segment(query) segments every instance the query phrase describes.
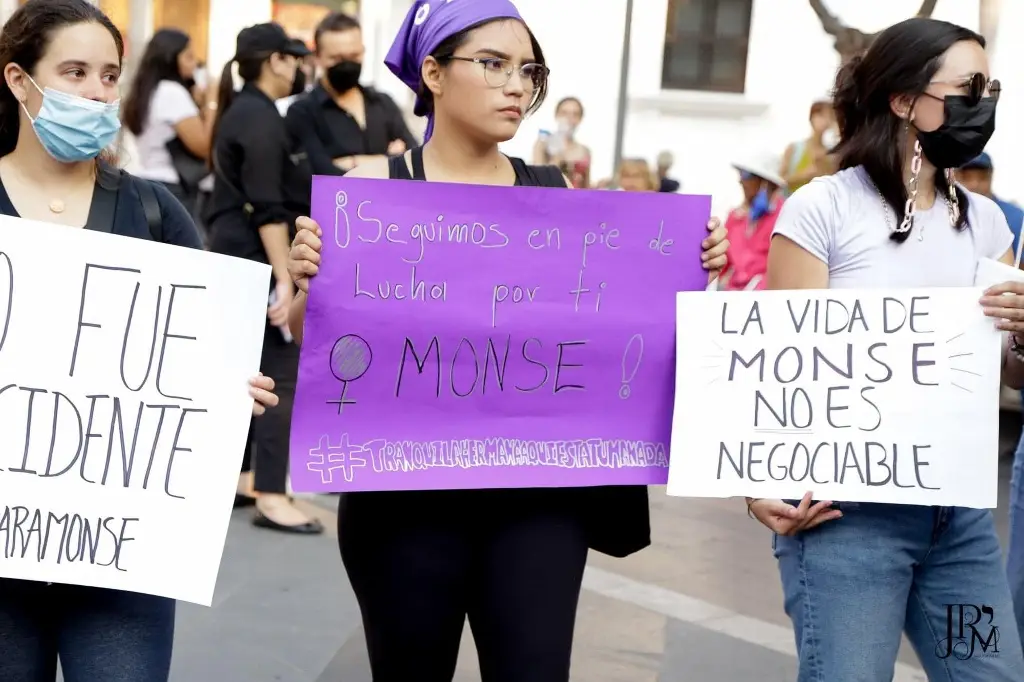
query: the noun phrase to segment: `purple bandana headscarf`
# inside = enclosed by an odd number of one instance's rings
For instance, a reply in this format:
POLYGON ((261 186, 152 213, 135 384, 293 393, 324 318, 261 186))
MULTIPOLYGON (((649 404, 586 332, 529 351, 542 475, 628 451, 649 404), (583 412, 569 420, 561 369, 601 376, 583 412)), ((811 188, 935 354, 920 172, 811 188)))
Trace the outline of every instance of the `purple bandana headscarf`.
MULTIPOLYGON (((418 92, 422 64, 426 58, 446 39, 470 27, 490 20, 508 18, 522 20, 515 5, 509 0, 419 0, 410 9, 385 59, 386 66, 414 92, 418 92)), ((417 116, 428 114, 424 102, 417 96, 414 111, 417 116)), ((429 115, 425 141, 430 138, 433 128, 433 115, 429 115)))

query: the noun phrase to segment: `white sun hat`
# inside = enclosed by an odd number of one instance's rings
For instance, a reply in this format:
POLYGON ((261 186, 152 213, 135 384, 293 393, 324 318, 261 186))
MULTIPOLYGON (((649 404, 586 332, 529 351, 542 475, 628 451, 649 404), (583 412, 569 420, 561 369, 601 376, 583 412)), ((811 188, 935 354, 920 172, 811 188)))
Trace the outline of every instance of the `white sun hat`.
POLYGON ((745 172, 768 181, 781 188, 786 188, 787 184, 779 172, 781 161, 780 156, 769 153, 763 153, 749 156, 733 162, 732 166, 741 172, 745 172))

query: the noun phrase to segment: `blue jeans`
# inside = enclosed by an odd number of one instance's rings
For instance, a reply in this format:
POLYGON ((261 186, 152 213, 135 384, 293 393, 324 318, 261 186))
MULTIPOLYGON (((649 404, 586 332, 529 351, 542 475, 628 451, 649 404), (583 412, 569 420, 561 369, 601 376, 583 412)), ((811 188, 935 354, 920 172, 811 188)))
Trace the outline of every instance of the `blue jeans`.
POLYGON ((1024 640, 1024 434, 1023 432, 1015 456, 1012 474, 1009 510, 1009 544, 1007 554, 1007 573, 1012 597, 1014 603, 1018 627, 1024 640))
POLYGON ((844 517, 793 537, 775 537, 775 554, 779 563, 785 599, 785 610, 794 623, 799 659, 798 682, 891 682, 903 631, 913 645, 930 680, 946 682, 1019 682, 1024 679, 1024 660, 992 515, 987 510, 859 503, 841 503, 844 517))
POLYGON ((5 579, 0 579, 0 679, 4 682, 55 682, 58 655, 65 682, 167 682, 169 675, 174 628, 175 601, 166 598, 97 588, 5 579))

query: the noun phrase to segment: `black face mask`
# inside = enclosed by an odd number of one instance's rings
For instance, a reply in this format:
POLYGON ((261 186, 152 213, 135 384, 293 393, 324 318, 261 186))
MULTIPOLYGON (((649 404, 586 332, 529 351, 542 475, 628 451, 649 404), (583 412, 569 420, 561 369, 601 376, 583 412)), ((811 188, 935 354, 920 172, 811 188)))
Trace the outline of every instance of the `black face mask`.
POLYGON ((958 168, 983 152, 995 130, 996 98, 990 97, 980 99, 972 107, 970 98, 963 96, 946 96, 944 100, 945 119, 943 125, 934 131, 928 132, 918 131, 917 136, 925 156, 938 169, 958 168))
POLYGON ((306 84, 306 75, 305 71, 301 69, 297 69, 294 81, 292 87, 291 95, 298 95, 305 92, 306 84))
POLYGON ((358 85, 361 74, 362 65, 360 62, 348 61, 342 61, 332 66, 327 70, 326 74, 328 82, 335 93, 340 94, 347 92, 358 85))

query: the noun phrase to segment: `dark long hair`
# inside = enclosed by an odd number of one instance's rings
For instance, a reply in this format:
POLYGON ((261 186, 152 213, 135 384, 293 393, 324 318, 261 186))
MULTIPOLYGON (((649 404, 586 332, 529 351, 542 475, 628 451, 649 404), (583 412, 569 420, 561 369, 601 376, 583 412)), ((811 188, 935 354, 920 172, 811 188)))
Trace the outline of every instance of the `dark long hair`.
POLYGON ((176 29, 164 28, 156 32, 148 43, 139 65, 129 92, 122 105, 122 118, 127 128, 135 135, 142 134, 149 113, 153 95, 161 81, 168 80, 186 85, 177 64, 180 54, 188 47, 190 40, 188 34, 176 29))
MULTIPOLYGON (((469 27, 445 39, 430 55, 440 64, 449 62, 457 50, 465 44, 474 30, 496 21, 514 21, 514 19, 490 19, 469 27)), ((542 106, 547 94, 547 79, 536 89, 531 103, 524 115, 532 114, 542 106)), ((536 63, 546 66, 546 60, 541 47, 534 34, 527 25, 526 29, 529 35, 536 63)), ((433 111, 433 99, 432 94, 421 78, 418 96, 426 107, 428 113, 433 111)))
MULTIPOLYGON (((42 57, 49 48, 53 34, 64 27, 82 23, 98 23, 108 30, 113 38, 118 52, 119 63, 123 65, 124 43, 121 34, 107 16, 97 7, 85 0, 29 0, 11 15, 0 33, 0 66, 4 67, 13 62, 31 75, 42 57)), ((7 155, 15 149, 18 140, 20 120, 20 105, 4 80, 0 88, 0 156, 7 155)))
MULTIPOLYGON (((227 62, 223 68, 218 88, 218 94, 216 114, 211 131, 211 140, 215 146, 217 137, 223 117, 235 98, 233 75, 233 65, 237 64, 239 78, 247 84, 257 80, 261 73, 263 64, 272 56, 273 52, 266 52, 245 57, 227 62)), ((215 154, 211 153, 208 163, 210 169, 214 169, 215 154)))
MULTIPOLYGON (((972 31, 948 22, 923 18, 912 18, 892 26, 881 33, 864 55, 852 59, 839 70, 835 81, 834 108, 842 139, 835 150, 839 158, 839 168, 845 169, 862 165, 886 201, 895 212, 897 226, 903 221, 908 194, 904 178, 906 147, 906 122, 891 112, 892 97, 906 96, 913 100, 921 96, 940 67, 944 53, 957 42, 973 41, 985 47, 985 38, 972 31)), ((968 199, 966 194, 959 186, 954 188, 960 207, 959 230, 967 226, 968 199)), ((935 176, 936 196, 948 194, 949 185, 943 169, 938 169, 935 176)), ((910 232, 893 232, 891 237, 896 242, 905 242, 910 232)))

